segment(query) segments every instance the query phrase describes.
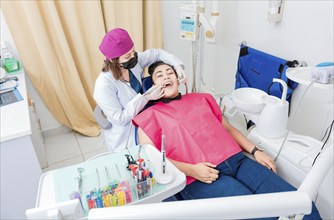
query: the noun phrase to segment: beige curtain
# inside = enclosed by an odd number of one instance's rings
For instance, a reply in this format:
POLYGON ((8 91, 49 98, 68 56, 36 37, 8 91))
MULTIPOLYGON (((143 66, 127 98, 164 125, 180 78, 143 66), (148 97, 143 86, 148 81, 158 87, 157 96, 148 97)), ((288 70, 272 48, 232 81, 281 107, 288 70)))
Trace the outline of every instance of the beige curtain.
POLYGON ((87 0, 37 1, 11 1, 1 0, 1 7, 21 58, 26 72, 50 111, 59 122, 76 131, 88 136, 95 136, 99 134, 99 128, 93 117, 93 110, 96 104, 92 97, 96 77, 100 73, 104 58, 98 49, 99 44, 106 32, 114 27, 121 27, 128 30, 135 43, 136 50, 140 51, 153 47, 162 47, 162 34, 160 8, 160 2, 156 0, 110 1, 87 0))

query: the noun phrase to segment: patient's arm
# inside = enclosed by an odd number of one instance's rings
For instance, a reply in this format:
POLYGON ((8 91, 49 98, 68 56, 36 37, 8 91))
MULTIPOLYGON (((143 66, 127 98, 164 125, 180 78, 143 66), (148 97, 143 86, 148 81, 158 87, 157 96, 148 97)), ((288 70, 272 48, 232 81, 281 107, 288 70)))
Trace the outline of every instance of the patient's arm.
POLYGON ((138 130, 138 135, 139 143, 142 144, 149 144, 155 146, 151 139, 147 136, 145 132, 139 127, 138 130))
MULTIPOLYGON (((223 125, 237 142, 241 148, 245 151, 249 153, 251 153, 251 152, 255 146, 252 142, 245 137, 242 133, 231 125, 223 118, 222 123, 223 125)), ((267 154, 264 152, 260 151, 256 151, 254 155, 256 161, 272 170, 276 173, 276 167, 275 163, 271 157, 267 154)))
POLYGON ((219 171, 215 169, 216 165, 213 164, 208 162, 204 162, 195 164, 191 164, 177 161, 169 159, 175 166, 187 176, 190 176, 202 182, 210 184, 218 178, 219 171))
MULTIPOLYGON (((178 161, 174 160, 168 158, 177 168, 187 176, 190 176, 196 179, 205 183, 211 183, 217 179, 219 171, 215 169, 213 169, 217 166, 208 162, 204 162, 195 164, 191 164, 178 161)), ((138 136, 140 144, 150 144, 154 146, 154 144, 152 141, 141 128, 138 128, 138 136)))

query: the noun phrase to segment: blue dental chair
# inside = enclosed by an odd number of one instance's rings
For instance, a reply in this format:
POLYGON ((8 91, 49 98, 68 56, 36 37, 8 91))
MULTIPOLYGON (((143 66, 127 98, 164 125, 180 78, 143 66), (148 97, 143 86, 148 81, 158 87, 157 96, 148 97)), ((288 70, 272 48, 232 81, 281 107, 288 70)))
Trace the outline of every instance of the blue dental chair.
MULTIPOLYGON (((257 50, 248 46, 243 43, 240 46, 240 50, 239 54, 236 74, 235 79, 235 89, 247 87, 259 89, 269 94, 280 98, 282 97, 283 89, 281 85, 277 83, 273 83, 273 78, 277 78, 282 80, 287 83, 288 89, 286 99, 289 103, 291 101, 292 93, 297 87, 298 83, 291 80, 286 76, 286 69, 306 65, 303 61, 299 62, 296 60, 291 61, 280 58, 262 51, 257 50)), ((253 121, 249 120, 247 122, 247 130, 255 124, 253 121)))
POLYGON ((259 89, 271 95, 281 98, 282 96, 283 90, 280 84, 273 83, 273 78, 277 78, 285 81, 288 87, 287 96, 287 101, 290 102, 293 91, 295 90, 298 84, 286 77, 286 70, 289 68, 296 67, 301 65, 297 60, 289 61, 261 51, 255 49, 247 46, 248 45, 241 44, 240 49, 238 61, 237 70, 235 78, 235 89, 246 87, 249 87, 259 89))

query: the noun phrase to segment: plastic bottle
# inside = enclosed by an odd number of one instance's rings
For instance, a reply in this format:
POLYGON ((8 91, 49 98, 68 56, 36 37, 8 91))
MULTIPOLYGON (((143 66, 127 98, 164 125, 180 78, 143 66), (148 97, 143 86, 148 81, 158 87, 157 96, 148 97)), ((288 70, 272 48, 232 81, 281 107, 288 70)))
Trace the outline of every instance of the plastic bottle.
POLYGON ((5 43, 6 42, 1 42, 1 51, 2 65, 6 72, 10 74, 11 73, 18 71, 20 69, 20 65, 18 61, 14 58, 12 54, 5 43))

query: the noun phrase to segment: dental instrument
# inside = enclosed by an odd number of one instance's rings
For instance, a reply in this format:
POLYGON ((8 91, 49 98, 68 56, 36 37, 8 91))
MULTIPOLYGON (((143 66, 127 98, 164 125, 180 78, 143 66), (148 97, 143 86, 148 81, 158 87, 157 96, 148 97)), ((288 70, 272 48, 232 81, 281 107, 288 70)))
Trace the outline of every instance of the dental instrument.
POLYGON ((161 170, 157 172, 156 172, 155 176, 156 182, 160 183, 161 184, 166 184, 170 183, 173 179, 173 177, 172 173, 167 171, 166 160, 166 155, 165 142, 165 138, 164 134, 162 134, 161 149, 162 160, 161 163, 161 170))
POLYGON ((162 158, 162 173, 165 174, 166 172, 166 160, 165 145, 165 137, 166 136, 162 135, 162 142, 161 146, 162 158))
POLYGON ((97 168, 96 167, 96 171, 98 182, 98 186, 101 187, 101 183, 99 173, 97 168))
POLYGON ((132 156, 133 155, 125 154, 125 158, 126 157, 128 162, 128 166, 127 167, 129 171, 130 169, 130 165, 134 164, 135 166, 136 164, 136 162, 132 156))
POLYGON ((108 183, 112 182, 111 181, 110 175, 108 171, 108 169, 105 165, 105 170, 107 178, 108 183))
POLYGON ((141 158, 141 145, 139 145, 138 154, 138 159, 141 158))
POLYGON ((118 167, 116 163, 115 162, 115 166, 118 173, 119 177, 123 177, 122 176, 118 167))
POLYGON ((78 174, 79 172, 78 181, 78 189, 80 194, 82 195, 82 181, 83 183, 82 177, 82 173, 84 170, 84 168, 80 167, 78 169, 77 167, 78 174))

